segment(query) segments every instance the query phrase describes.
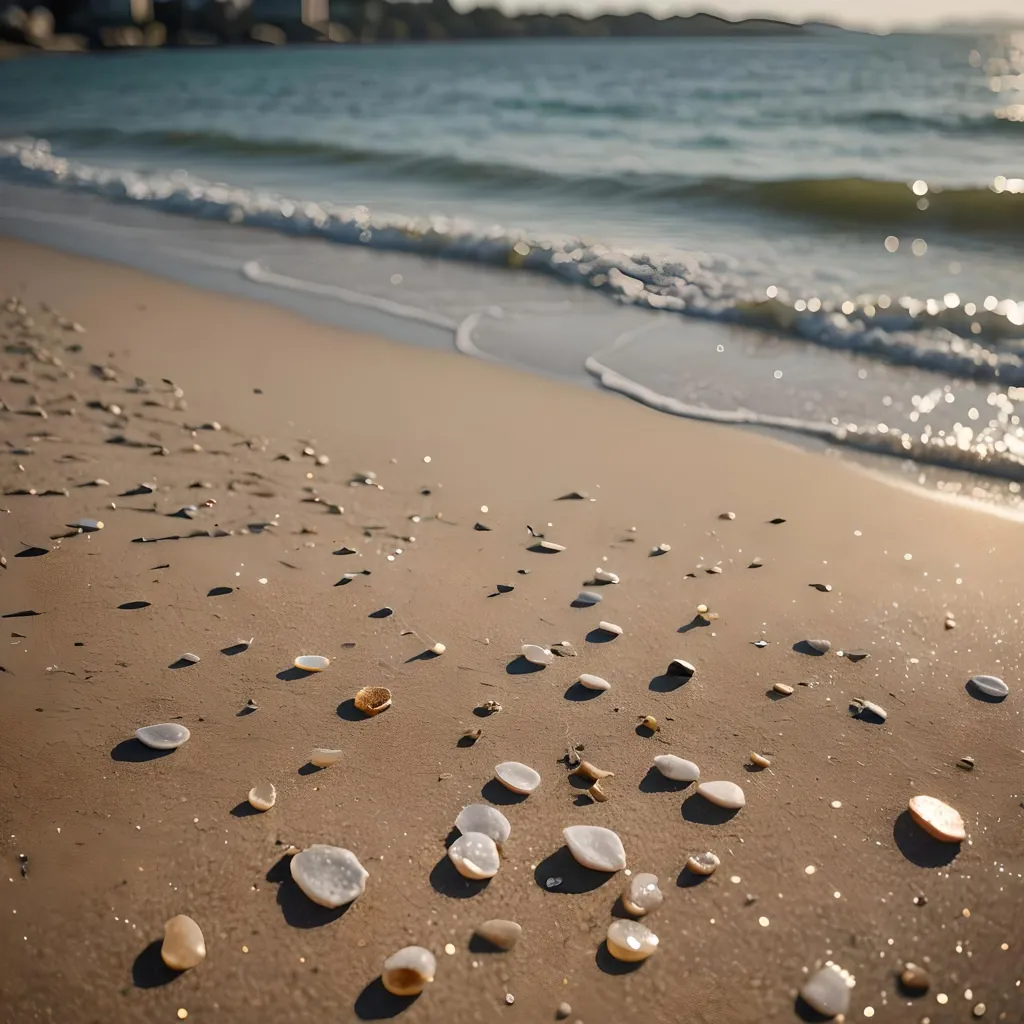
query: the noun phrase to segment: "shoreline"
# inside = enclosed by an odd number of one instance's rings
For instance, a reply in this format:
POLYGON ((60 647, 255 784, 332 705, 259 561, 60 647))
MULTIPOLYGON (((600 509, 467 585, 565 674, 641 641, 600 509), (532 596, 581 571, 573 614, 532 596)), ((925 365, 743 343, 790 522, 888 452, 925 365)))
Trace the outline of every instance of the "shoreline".
POLYGON ((1024 564, 1015 523, 905 493, 831 458, 752 433, 659 414, 619 396, 484 362, 319 325, 277 308, 6 239, 0 242, 0 275, 31 316, 5 313, 1 419, 13 449, 3 462, 3 609, 12 635, 4 659, 0 799, 8 882, 0 895, 0 954, 11 967, 0 985, 12 1021, 53 1013, 68 1021, 195 1018, 308 1020, 330 1008, 346 1021, 401 1011, 401 1021, 550 1020, 563 1000, 581 1021, 672 1021, 683 1004, 696 1022, 788 1023, 805 973, 830 958, 857 975, 851 1017, 872 1006, 880 1020, 943 1016, 935 994, 1009 1023, 1020 996, 1021 804, 1019 590, 1024 564), (644 922, 661 937, 661 952, 630 973, 600 953, 623 875, 550 888, 549 877, 575 878, 560 835, 568 824, 604 824, 623 837, 630 870, 657 873, 667 899, 644 922), (468 886, 450 869, 444 842, 462 805, 495 797, 492 766, 507 759, 533 765, 544 781, 526 801, 499 805, 513 825, 498 875, 486 886, 468 886), (350 847, 371 873, 366 892, 342 915, 319 915, 288 880, 286 848, 319 842, 350 847), (694 759, 709 779, 732 779, 746 790, 747 806, 726 821, 650 767, 660 752, 694 759), (437 981, 407 1008, 382 1002, 376 980, 385 956, 413 942, 438 956, 437 981), (907 800, 918 792, 948 800, 966 819, 969 842, 938 852, 906 823, 907 800), (168 917, 191 914, 206 934, 207 960, 176 978, 161 976, 153 948, 168 917), (152 761, 129 757, 136 727, 179 718, 193 733, 183 748, 152 761), (589 803, 559 760, 578 742, 591 762, 614 772, 607 803, 589 803), (525 936, 510 954, 477 953, 472 929, 493 916, 517 919, 525 936), (524 673, 521 645, 567 640, 579 655, 524 673), (388 685, 395 704, 372 720, 352 715, 349 701, 365 685, 388 685), (927 996, 910 1000, 893 982, 902 961, 925 962, 934 982, 927 996), (1011 695, 999 705, 973 700, 963 684, 982 671, 1006 678, 1011 695), (569 606, 597 566, 621 575, 592 609, 569 606), (717 874, 698 886, 682 870, 687 855, 706 848, 723 859, 717 874), (263 816, 245 813, 245 793, 264 777, 278 786, 278 804, 263 816), (310 775, 305 768, 311 745, 342 748, 341 763, 310 775), (572 683, 584 671, 607 677, 613 689, 582 701, 572 683), (289 667, 299 653, 330 656, 328 672, 300 678, 289 667), (22 355, 17 340, 38 332, 60 365, 22 355), (887 708, 883 725, 849 717, 853 697, 887 708), (680 686, 663 673, 672 657, 690 660, 698 672, 680 686), (103 519, 102 531, 56 539, 80 516, 103 519), (624 627, 613 643, 587 638, 600 619, 624 627), (567 550, 536 555, 526 524, 567 550), (833 641, 826 657, 800 653, 809 636, 833 641), (770 755, 769 771, 744 768, 749 750, 770 755), (40 302, 86 329, 58 330, 40 302), (662 725, 653 736, 635 727, 649 713, 662 725), (795 687, 786 699, 770 698, 775 681, 795 687), (491 699, 504 709, 486 718, 474 711, 491 699), (575 490, 597 500, 557 500, 575 490), (186 651, 200 663, 173 668, 186 651))

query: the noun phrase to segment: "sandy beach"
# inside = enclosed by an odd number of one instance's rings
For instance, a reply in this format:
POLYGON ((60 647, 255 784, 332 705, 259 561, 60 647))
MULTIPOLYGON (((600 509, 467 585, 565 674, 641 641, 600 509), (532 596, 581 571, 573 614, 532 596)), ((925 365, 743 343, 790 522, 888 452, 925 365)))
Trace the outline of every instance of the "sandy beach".
POLYGON ((3 626, 0 781, 4 869, 0 894, 0 1017, 7 1022, 400 1020, 408 1022, 547 1021, 567 1002, 570 1021, 759 1024, 797 1020, 799 986, 829 959, 855 975, 848 1021, 1024 1021, 1024 755, 1019 646, 1024 555, 1019 522, 896 488, 832 456, 799 450, 752 432, 672 418, 600 390, 572 387, 466 357, 328 329, 277 310, 5 239, 0 244, 3 457, 0 538, 3 626), (585 871, 570 858, 561 833, 569 825, 603 825, 621 836, 630 872, 654 872, 666 899, 643 921, 660 939, 658 953, 639 965, 621 964, 602 945, 628 876, 585 871), (314 906, 290 879, 287 849, 318 843, 350 848, 370 873, 363 896, 336 912, 314 906), (464 881, 445 854, 458 811, 472 802, 495 803, 513 826, 490 883, 464 881), (436 980, 414 1001, 389 997, 378 980, 385 957, 411 943, 436 954, 436 980), (702 779, 738 782, 747 805, 730 815, 656 771, 652 758, 669 752, 698 763, 702 779), (201 926, 209 953, 196 968, 174 976, 159 960, 164 921, 184 913, 201 926), (936 843, 909 819, 908 800, 923 793, 951 804, 967 825, 964 843, 936 843), (162 757, 133 739, 136 728, 166 721, 188 726, 190 741, 162 757), (482 951, 473 929, 488 918, 515 919, 524 935, 511 952, 482 951), (541 773, 540 788, 521 800, 493 781, 495 764, 519 760, 541 773), (572 750, 611 772, 597 803, 565 762, 572 750), (370 719, 351 700, 366 685, 390 687, 393 707, 370 719), (564 641, 577 653, 532 671, 520 648, 564 641), (1011 689, 1003 702, 980 701, 965 684, 980 672, 1002 677, 1011 689), (246 804, 249 789, 265 779, 277 787, 277 805, 261 815, 246 804), (722 865, 703 882, 684 869, 688 855, 710 849, 722 865), (912 996, 896 980, 907 961, 927 969, 929 989, 912 996), (330 657, 329 670, 309 675, 291 667, 303 653, 330 657), (312 770, 312 747, 340 748, 335 766, 312 770), (879 704, 886 720, 850 714, 851 699, 879 704), (607 693, 574 686, 582 672, 609 680, 607 693), (619 575, 619 585, 587 586, 597 567, 619 575), (676 657, 696 667, 691 679, 664 674, 676 657), (571 606, 581 589, 600 594, 597 606, 571 606), (531 530, 566 550, 539 554, 531 530), (819 657, 801 643, 817 637, 832 643, 819 657), (68 528, 84 517, 104 522, 97 532, 68 528), (595 628, 602 619, 623 628, 615 639, 595 628))

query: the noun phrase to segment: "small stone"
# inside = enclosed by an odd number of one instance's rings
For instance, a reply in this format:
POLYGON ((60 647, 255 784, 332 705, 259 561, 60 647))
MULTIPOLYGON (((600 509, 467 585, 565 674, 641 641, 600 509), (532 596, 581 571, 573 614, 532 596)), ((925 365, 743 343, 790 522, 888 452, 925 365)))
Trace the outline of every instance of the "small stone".
POLYGON ((186 653, 181 656, 179 660, 192 664, 200 663, 200 657, 193 653, 186 653))
POLYGON ((511 826, 507 818, 498 810, 490 805, 482 804, 472 804, 463 808, 455 820, 455 826, 462 833, 481 833, 489 837, 499 846, 507 841, 511 832, 511 826))
POLYGON ((552 664, 555 656, 551 650, 534 644, 526 644, 521 647, 522 656, 528 661, 533 664, 544 666, 552 664))
POLYGON ((563 641, 559 643, 552 644, 550 649, 552 654, 559 657, 576 657, 577 653, 574 647, 567 641, 563 641))
POLYGON ((784 683, 778 682, 773 685, 773 690, 781 695, 788 696, 794 694, 794 687, 784 683))
POLYGON ((925 969, 913 963, 908 962, 904 966, 899 977, 900 983, 906 990, 916 993, 924 993, 930 986, 930 976, 925 969))
POLYGON ((343 751, 339 749, 323 748, 314 748, 309 759, 312 764, 317 767, 329 767, 337 763, 341 758, 343 751))
POLYGON ((966 839, 965 825, 961 816, 953 807, 933 797, 920 795, 911 798, 909 802, 909 811, 914 821, 923 829, 939 841, 957 843, 966 839))
POLYGON ((620 838, 614 831, 599 826, 577 825, 563 829, 563 835, 567 845, 574 858, 583 866, 591 869, 612 873, 626 868, 626 855, 620 838))
POLYGON ((276 789, 272 783, 268 782, 263 782, 252 788, 249 792, 248 797, 248 801, 254 809, 264 812, 269 810, 276 804, 276 789))
POLYGON ((489 879, 498 873, 500 865, 500 858, 496 843, 490 836, 483 833, 470 831, 464 833, 448 847, 448 857, 459 873, 468 879, 475 880, 489 879))
POLYGON ((292 878, 307 897, 317 904, 333 909, 351 902, 363 893, 369 875, 354 853, 346 849, 324 844, 314 844, 291 858, 290 869, 292 878))
POLYGON ((296 657, 293 663, 295 668, 307 672, 319 672, 328 668, 330 664, 330 660, 326 657, 313 655, 305 655, 296 657))
POLYGON ((716 565, 710 567, 705 570, 707 574, 720 574, 724 571, 720 566, 716 565))
POLYGON ((392 703, 392 693, 388 688, 380 686, 363 687, 356 693, 353 703, 358 710, 368 716, 374 716, 389 708, 392 703))
POLYGON ((817 654, 826 654, 831 648, 831 642, 823 639, 807 639, 805 642, 808 647, 817 654))
POLYGON ((697 875, 706 876, 713 874, 720 864, 720 858, 712 852, 708 851, 689 856, 686 862, 687 869, 692 873, 697 875))
POLYGON ((749 759, 751 764, 760 769, 765 769, 771 766, 771 760, 760 753, 753 751, 749 755, 749 759))
POLYGON ((536 547, 546 552, 553 553, 562 552, 567 549, 562 545, 546 540, 541 540, 537 543, 536 547))
POLYGON ((190 737, 190 730, 182 725, 174 723, 165 723, 138 728, 135 734, 136 738, 145 745, 153 749, 164 750, 176 749, 187 741, 190 737))
POLYGON ((556 1017, 559 1019, 566 1019, 571 1015, 572 1011, 571 1005, 566 1002, 561 1002, 556 1009, 556 1017))
POLYGON ((171 970, 181 971, 192 969, 204 960, 207 952, 204 936, 198 924, 187 915, 178 915, 169 919, 164 926, 164 933, 161 949, 161 959, 171 970))
POLYGON ((741 787, 731 781, 709 781, 698 784, 697 793, 709 802, 726 809, 734 810, 742 808, 745 804, 745 796, 741 787))
POLYGON ((664 901, 664 894, 659 888, 657 875, 649 873, 638 873, 631 878, 622 896, 623 905, 627 912, 636 917, 641 917, 661 906, 664 901))
POLYGON ((987 1009, 985 1003, 977 1003, 972 1009, 972 1015, 976 1018, 983 1017, 987 1009))
POLYGON ((825 1017, 833 1018, 849 1011, 850 991, 854 986, 855 980, 851 974, 830 961, 825 966, 810 976, 801 987, 800 994, 806 1004, 825 1017))
POLYGON ((618 575, 599 567, 594 570, 594 579, 599 582, 611 584, 617 584, 621 581, 618 575))
POLYGON ((446 645, 439 642, 430 647, 430 653, 436 656, 443 655, 446 651, 446 645))
POLYGON ((845 656, 848 660, 856 663, 869 657, 869 652, 864 650, 845 651, 845 656))
POLYGON ((88 518, 79 519, 68 525, 73 528, 79 529, 84 532, 94 532, 104 529, 104 521, 88 518))
POLYGON ((755 557, 748 565, 748 568, 759 568, 763 566, 763 559, 759 557, 755 557))
POLYGON ((651 554, 654 555, 661 555, 671 551, 671 545, 664 543, 660 543, 652 549, 651 554))
POLYGON ((648 730, 652 733, 659 732, 661 727, 656 718, 652 715, 646 715, 644 716, 640 716, 640 727, 648 730))
POLYGON ((695 673, 696 669, 692 664, 682 659, 673 659, 668 665, 665 675, 670 676, 688 678, 692 677, 695 673))
POLYGON ((501 712, 503 709, 503 705, 499 702, 495 700, 489 700, 480 705, 480 709, 489 714, 493 714, 501 712))
POLYGON ((736 519, 736 514, 733 512, 724 512, 719 515, 719 519, 732 521, 736 519))
POLYGON ((541 776, 533 769, 524 764, 517 762, 502 762, 495 767, 495 775, 499 782, 514 793, 525 795, 532 793, 540 784, 541 776))
POLYGON ((990 675, 978 675, 970 678, 970 686, 975 690, 988 697, 1000 700, 1006 697, 1009 692, 1009 687, 1001 678, 990 675))
POLYGON ((475 934, 487 942, 501 950, 506 951, 511 950, 518 942, 522 935, 522 927, 515 921, 500 919, 494 919, 483 922, 475 930, 475 934))
POLYGON ((381 974, 381 980, 386 990, 394 996, 405 997, 418 995, 428 983, 433 982, 436 970, 436 959, 430 951, 421 946, 408 946, 397 951, 385 960, 381 974))
POLYGON ((879 705, 873 702, 863 700, 859 698, 853 698, 850 702, 850 709, 854 713, 854 717, 863 718, 870 720, 873 718, 881 722, 887 720, 887 711, 879 705))
POLYGON ((619 636, 623 634, 623 629, 619 625, 603 620, 598 623, 598 629, 610 635, 619 636))
POLYGON ((572 603, 575 605, 586 606, 591 606, 600 603, 603 599, 602 595, 591 591, 580 591, 572 603))
POLYGON ((584 673, 580 675, 578 682, 582 686, 588 689, 596 691, 606 691, 610 689, 611 684, 599 676, 584 673))
POLYGON ((617 919, 609 925, 606 938, 607 947, 612 956, 621 961, 628 962, 636 962, 644 960, 657 951, 659 941, 656 934, 639 922, 617 919))
POLYGON ((688 783, 697 781, 700 776, 700 769, 695 763, 672 754, 663 754, 654 756, 653 763, 662 775, 673 781, 688 783))
POLYGON ((964 770, 973 770, 975 766, 975 762, 974 757, 966 756, 961 758, 957 762, 957 767, 958 767, 964 770))

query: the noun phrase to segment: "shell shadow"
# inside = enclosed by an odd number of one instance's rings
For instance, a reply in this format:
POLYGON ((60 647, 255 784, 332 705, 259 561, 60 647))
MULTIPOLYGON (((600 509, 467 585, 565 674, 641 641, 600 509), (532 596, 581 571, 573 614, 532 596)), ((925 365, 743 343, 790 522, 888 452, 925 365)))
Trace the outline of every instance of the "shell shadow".
POLYGON ((225 596, 233 592, 233 588, 228 586, 218 586, 210 589, 207 593, 207 597, 225 596))
POLYGON ((881 725, 885 723, 886 719, 881 717, 871 710, 865 707, 858 710, 851 708, 851 717, 858 721, 873 725, 881 725))
POLYGON ((810 1024, 821 1024, 834 1018, 821 1014, 804 1001, 801 995, 797 995, 794 1004, 794 1012, 799 1019, 810 1024))
POLYGON ((524 655, 519 655, 508 662, 506 666, 506 673, 511 675, 530 674, 542 671, 546 666, 535 664, 527 660, 524 655))
POLYGON ((481 789, 481 796, 490 803, 501 805, 511 805, 521 803, 527 799, 528 794, 522 794, 511 791, 496 779, 492 778, 485 783, 481 789))
POLYGON ((709 875, 702 875, 691 871, 688 867, 684 866, 677 877, 676 884, 680 888, 691 888, 700 886, 707 882, 711 876, 709 875))
POLYGON ((687 822, 711 825, 721 825, 731 820, 738 813, 738 809, 732 809, 724 808, 712 803, 696 792, 682 803, 682 816, 687 822))
POLYGON ((774 688, 770 688, 765 691, 765 694, 770 700, 775 701, 785 700, 790 695, 779 693, 774 688))
POLYGON ((564 699, 575 702, 585 702, 599 697, 604 691, 587 688, 577 681, 568 687, 564 694, 564 699))
POLYGON ((369 613, 368 617, 376 619, 383 619, 392 616, 395 612, 389 607, 383 607, 369 613))
POLYGON ((407 996, 397 996, 387 991, 379 975, 364 988, 355 1001, 354 1011, 358 1020, 378 1020, 395 1018, 418 1000, 419 995, 407 996))
POLYGON ((596 953, 595 958, 596 965, 603 973, 611 975, 622 975, 632 973, 637 970, 643 965, 643 961, 627 962, 617 960, 608 949, 606 941, 602 941, 596 953))
POLYGON ((474 880, 468 879, 459 874, 446 853, 440 859, 431 871, 429 878, 432 888, 437 892, 442 895, 457 899, 469 899, 484 891, 489 885, 490 879, 474 880))
POLYGON ((346 913, 352 904, 345 904, 337 908, 324 907, 308 899, 292 878, 290 872, 291 854, 284 854, 268 871, 265 877, 267 881, 278 885, 277 902, 287 923, 293 927, 306 929, 320 927, 338 919, 346 913))
POLYGON ((114 761, 140 763, 155 760, 171 754, 172 750, 155 749, 148 747, 136 738, 132 737, 116 744, 110 751, 110 756, 114 761))
POLYGON ((644 793, 682 792, 693 783, 683 782, 670 779, 663 774, 657 767, 651 766, 647 773, 638 785, 638 789, 644 793))
POLYGON ((21 558, 39 557, 49 553, 49 549, 36 546, 34 547, 27 547, 17 552, 14 557, 21 558))
POLYGON ((694 629, 710 626, 711 622, 700 615, 695 615, 692 620, 677 629, 677 633, 684 634, 694 629))
POLYGON ((792 650, 798 653, 814 657, 823 657, 825 652, 816 650, 805 640, 801 640, 792 645, 792 650))
POLYGON ((893 826, 893 838, 898 848, 905 858, 921 868, 936 868, 946 866, 952 862, 960 851, 961 843, 944 843, 932 837, 914 822, 909 810, 904 810, 896 819, 893 826))
POLYGON ((167 667, 173 670, 181 670, 193 666, 195 663, 183 657, 176 660, 167 667))
POLYGON ((306 678, 316 673, 308 672, 295 666, 291 666, 282 670, 276 674, 276 678, 283 681, 293 681, 306 678))
POLYGON ((553 555, 559 553, 559 552, 544 547, 538 542, 528 547, 528 551, 544 555, 553 555))
POLYGON ((174 970, 166 965, 161 957, 162 940, 154 940, 141 951, 135 959, 132 965, 132 982, 135 987, 144 989, 153 988, 165 985, 177 978, 182 972, 174 970))
POLYGON ((486 954, 504 953, 508 951, 477 934, 475 932, 471 937, 468 946, 470 952, 486 954))
POLYGON ((427 649, 405 660, 407 664, 419 661, 430 661, 434 660, 440 656, 431 649, 427 649))
POLYGON ((227 656, 236 656, 243 653, 248 650, 249 646, 248 644, 239 642, 221 649, 220 653, 227 656))
POLYGON ((970 680, 964 687, 968 694, 974 699, 980 702, 989 703, 1001 703, 1006 699, 1006 695, 1000 696, 995 696, 987 694, 977 689, 971 685, 970 680))
POLYGON ((302 776, 306 776, 313 775, 325 769, 322 766, 314 765, 311 761, 304 764, 297 769, 297 773, 302 776))
POLYGON ((365 714, 356 707, 354 699, 350 698, 340 703, 337 707, 336 712, 339 717, 346 721, 355 722, 362 722, 367 721, 372 717, 365 714))
POLYGON ((681 675, 671 675, 663 673, 652 678, 649 682, 648 687, 650 691, 662 693, 672 692, 684 686, 693 677, 681 675))
POLYGON ((549 893, 566 894, 581 894, 593 891, 608 882, 614 874, 588 869, 579 864, 572 855, 567 846, 563 846, 538 864, 534 872, 534 879, 539 888, 549 893), (562 882, 549 888, 546 881, 551 878, 559 878, 562 882))
POLYGON ((148 601, 138 600, 136 601, 131 601, 122 603, 118 607, 119 610, 137 610, 148 607, 152 604, 148 601))
POLYGON ((586 634, 586 641, 590 643, 608 643, 618 639, 619 634, 607 631, 597 626, 586 634))
POLYGON ((263 813, 251 805, 248 800, 243 800, 234 806, 230 812, 233 817, 240 818, 254 816, 263 813))

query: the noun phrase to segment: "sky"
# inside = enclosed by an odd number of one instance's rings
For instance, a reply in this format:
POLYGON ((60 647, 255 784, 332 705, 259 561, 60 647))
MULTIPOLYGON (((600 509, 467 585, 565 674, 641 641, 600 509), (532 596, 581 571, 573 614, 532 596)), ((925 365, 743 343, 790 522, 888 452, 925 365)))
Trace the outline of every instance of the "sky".
POLYGON ((843 24, 884 30, 903 25, 918 27, 952 19, 980 21, 989 18, 1012 18, 1024 20, 1024 3, 1020 0, 710 0, 706 3, 695 3, 691 0, 462 0, 453 6, 476 6, 480 3, 495 4, 510 13, 526 10, 568 10, 585 15, 606 11, 627 11, 642 8, 658 15, 706 10, 732 18, 765 14, 797 21, 819 19, 843 24))

